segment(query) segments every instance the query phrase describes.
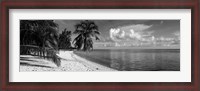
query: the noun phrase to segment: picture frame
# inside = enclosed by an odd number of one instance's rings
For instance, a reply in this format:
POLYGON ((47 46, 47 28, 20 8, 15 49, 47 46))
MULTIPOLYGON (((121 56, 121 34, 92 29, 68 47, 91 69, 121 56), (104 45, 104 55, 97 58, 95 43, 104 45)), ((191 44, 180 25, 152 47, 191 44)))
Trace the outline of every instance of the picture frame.
POLYGON ((161 91, 159 90, 174 91, 181 90, 188 91, 200 91, 199 83, 200 85, 199 76, 199 35, 199 5, 198 0, 178 1, 180 0, 170 1, 162 1, 154 2, 153 0, 149 1, 148 0, 136 1, 119 1, 121 0, 113 1, 108 1, 104 0, 102 1, 51 1, 47 2, 47 1, 42 2, 36 1, 2 1, 1 4, 1 13, 2 11, 1 20, 1 75, 1 84, 2 90, 30 90, 28 89, 35 90, 53 90, 51 89, 60 90, 116 90, 149 91, 161 91), (191 9, 192 13, 192 27, 191 31, 192 35, 192 49, 191 47, 192 52, 191 56, 192 66, 191 82, 41 82, 43 83, 37 82, 9 82, 9 55, 9 9, 191 9))

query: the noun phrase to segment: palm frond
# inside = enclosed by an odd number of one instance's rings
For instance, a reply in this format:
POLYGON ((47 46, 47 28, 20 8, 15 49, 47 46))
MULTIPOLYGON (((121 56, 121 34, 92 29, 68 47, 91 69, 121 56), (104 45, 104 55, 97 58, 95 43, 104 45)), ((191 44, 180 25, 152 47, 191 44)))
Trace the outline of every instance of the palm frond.
POLYGON ((67 31, 65 28, 64 32, 63 30, 59 37, 59 46, 58 44, 59 48, 60 49, 70 49, 71 47, 71 41, 70 43, 71 39, 71 31, 67 31))
POLYGON ((76 30, 75 30, 74 34, 80 34, 74 39, 73 43, 79 50, 80 48, 85 51, 88 50, 93 49, 93 44, 92 37, 95 37, 97 41, 98 40, 101 38, 98 38, 97 34, 98 36, 100 33, 98 30, 98 26, 93 22, 95 21, 91 21, 87 20, 86 21, 82 21, 79 23, 75 25, 76 30))
POLYGON ((33 53, 30 51, 34 51, 38 56, 46 57, 46 55, 50 57, 54 62, 55 63, 59 66, 59 59, 60 58, 56 57, 56 52, 58 49, 58 33, 57 29, 58 25, 54 22, 51 20, 21 20, 20 23, 20 45, 24 45, 22 46, 20 46, 20 54, 28 54, 33 53), (28 45, 33 45, 31 46, 26 46, 28 45))

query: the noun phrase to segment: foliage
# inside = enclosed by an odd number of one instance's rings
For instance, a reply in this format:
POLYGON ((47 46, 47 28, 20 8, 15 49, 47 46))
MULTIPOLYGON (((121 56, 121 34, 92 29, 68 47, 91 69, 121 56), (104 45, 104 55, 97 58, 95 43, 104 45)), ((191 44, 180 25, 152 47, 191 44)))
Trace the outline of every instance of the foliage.
POLYGON ((71 47, 71 31, 67 31, 66 29, 63 31, 62 32, 59 36, 59 49, 70 49, 71 47))
POLYGON ((57 66, 60 66, 60 60, 56 53, 58 49, 58 25, 52 20, 21 20, 20 23, 20 54, 28 54, 37 55, 45 58, 49 58, 53 60, 53 62, 57 64, 57 66))
POLYGON ((78 35, 74 40, 73 42, 75 46, 78 50, 83 50, 85 51, 93 49, 93 40, 91 39, 96 38, 94 39, 99 40, 98 36, 96 36, 100 34, 100 32, 98 30, 98 26, 93 22, 95 21, 84 20, 86 21, 81 21, 81 22, 75 25, 76 31, 75 29, 74 34, 78 34, 78 35))

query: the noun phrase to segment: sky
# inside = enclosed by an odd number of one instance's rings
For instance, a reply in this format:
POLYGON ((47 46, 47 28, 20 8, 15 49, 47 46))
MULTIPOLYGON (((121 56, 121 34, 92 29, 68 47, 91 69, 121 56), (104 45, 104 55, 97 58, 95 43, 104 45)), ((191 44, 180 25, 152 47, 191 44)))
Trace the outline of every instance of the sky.
MULTIPOLYGON (((104 48, 109 47, 152 47, 175 48, 179 48, 180 46, 180 20, 93 20, 98 27, 99 28, 100 36, 100 40, 97 40, 99 41, 94 40, 94 47, 100 47, 104 48)), ((61 33, 65 28, 69 31, 73 31, 75 30, 75 26, 73 26, 83 20, 55 20, 55 21, 59 26, 59 32, 61 33)), ((77 36, 76 35, 72 35, 72 39, 77 36)))

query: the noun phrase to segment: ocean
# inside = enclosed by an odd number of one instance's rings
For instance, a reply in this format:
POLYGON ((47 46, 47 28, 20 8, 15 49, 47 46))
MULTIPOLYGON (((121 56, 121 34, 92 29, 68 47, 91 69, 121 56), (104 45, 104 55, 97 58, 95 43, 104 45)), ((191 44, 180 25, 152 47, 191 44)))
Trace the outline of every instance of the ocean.
POLYGON ((180 71, 180 49, 98 49, 91 51, 87 52, 79 51, 75 51, 74 53, 84 58, 89 60, 103 65, 120 71, 180 71))

